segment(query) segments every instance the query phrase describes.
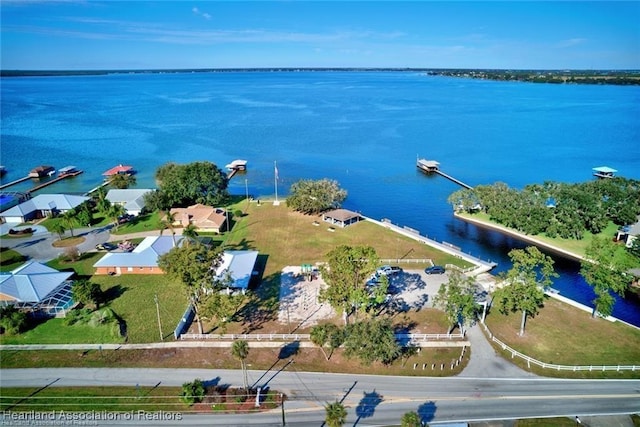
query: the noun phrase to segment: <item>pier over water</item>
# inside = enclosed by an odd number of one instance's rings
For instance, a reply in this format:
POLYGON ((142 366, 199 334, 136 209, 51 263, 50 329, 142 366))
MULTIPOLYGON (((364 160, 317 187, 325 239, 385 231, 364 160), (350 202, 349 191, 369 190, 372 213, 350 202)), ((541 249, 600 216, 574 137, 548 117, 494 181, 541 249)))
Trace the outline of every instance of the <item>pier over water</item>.
POLYGON ((473 187, 445 173, 439 169, 439 162, 433 160, 417 159, 417 165, 418 169, 428 174, 434 173, 438 174, 451 181, 467 189, 472 189, 473 187))

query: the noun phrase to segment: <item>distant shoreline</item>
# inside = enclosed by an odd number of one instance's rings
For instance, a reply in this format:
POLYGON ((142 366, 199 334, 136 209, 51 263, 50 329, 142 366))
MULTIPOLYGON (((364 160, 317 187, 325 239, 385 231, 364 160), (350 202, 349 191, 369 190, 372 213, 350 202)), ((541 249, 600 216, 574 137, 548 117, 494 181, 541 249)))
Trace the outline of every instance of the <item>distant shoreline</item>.
POLYGON ((498 81, 508 81, 538 83, 565 84, 633 85, 640 85, 640 70, 548 70, 464 69, 420 68, 390 68, 380 67, 358 68, 324 67, 267 67, 265 68, 215 68, 193 69, 134 69, 78 70, 0 70, 0 77, 52 77, 75 76, 95 76, 129 74, 165 74, 196 73, 263 72, 267 73, 276 72, 402 72, 423 73, 430 76, 438 76, 464 78, 498 81))
POLYGON ((577 261, 581 261, 585 259, 584 257, 535 238, 535 237, 524 234, 514 230, 478 219, 462 216, 455 212, 454 213, 454 217, 481 227, 490 229, 510 236, 515 238, 544 248, 561 256, 577 261))

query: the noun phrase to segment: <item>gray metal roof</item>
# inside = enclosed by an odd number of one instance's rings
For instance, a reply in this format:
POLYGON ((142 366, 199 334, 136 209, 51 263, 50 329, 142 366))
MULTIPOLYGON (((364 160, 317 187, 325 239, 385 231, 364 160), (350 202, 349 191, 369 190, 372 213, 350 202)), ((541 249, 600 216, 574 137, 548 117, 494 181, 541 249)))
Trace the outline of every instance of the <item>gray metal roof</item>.
MULTIPOLYGON (((173 236, 153 236, 145 238, 132 252, 112 252, 108 253, 95 263, 93 267, 119 267, 123 268, 134 267, 154 267, 158 265, 158 257, 168 252, 174 247, 173 236)), ((176 245, 180 245, 182 238, 181 236, 175 236, 176 245)))
POLYGON ((0 274, 0 293, 17 302, 32 302, 36 303, 45 300, 48 296, 73 275, 73 272, 61 272, 42 264, 32 261, 17 268, 10 273, 4 273, 0 274))
POLYGON ((89 199, 89 197, 63 194, 62 194, 40 194, 31 199, 26 201, 3 212, 2 216, 8 217, 13 216, 23 216, 37 210, 42 210, 46 211, 54 209, 62 211, 73 209, 89 199))
POLYGON ((123 204, 124 208, 129 211, 141 210, 145 206, 144 195, 155 190, 151 189, 110 189, 106 195, 106 199, 113 203, 123 204))
POLYGON ((259 253, 258 251, 244 250, 246 251, 225 251, 223 254, 221 263, 216 270, 216 280, 223 280, 228 270, 233 281, 231 288, 247 289, 251 278, 257 257, 259 253))

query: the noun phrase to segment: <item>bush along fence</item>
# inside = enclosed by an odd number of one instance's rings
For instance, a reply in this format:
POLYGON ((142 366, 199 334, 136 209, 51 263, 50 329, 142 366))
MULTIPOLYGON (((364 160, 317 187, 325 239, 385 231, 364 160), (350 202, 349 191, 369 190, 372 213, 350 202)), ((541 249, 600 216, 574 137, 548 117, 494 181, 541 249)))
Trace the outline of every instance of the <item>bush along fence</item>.
POLYGON ((531 368, 531 364, 539 366, 545 369, 550 369, 560 371, 588 371, 592 372, 603 371, 640 371, 640 365, 580 365, 576 366, 566 365, 560 365, 542 362, 538 360, 517 351, 504 343, 493 335, 486 324, 482 324, 490 339, 492 341, 496 343, 505 351, 511 353, 511 358, 519 357, 527 362, 527 367, 531 368))

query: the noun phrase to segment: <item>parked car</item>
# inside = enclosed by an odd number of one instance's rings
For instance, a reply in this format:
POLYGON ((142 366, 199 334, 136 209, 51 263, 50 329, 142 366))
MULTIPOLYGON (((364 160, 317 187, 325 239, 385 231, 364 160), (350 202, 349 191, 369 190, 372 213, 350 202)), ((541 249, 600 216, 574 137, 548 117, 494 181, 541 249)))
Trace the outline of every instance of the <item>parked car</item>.
POLYGON ((379 275, 392 276, 398 274, 402 272, 401 268, 397 266, 384 265, 377 269, 376 273, 379 275))
POLYGON ((117 248, 116 247, 114 244, 113 244, 106 242, 98 244, 95 246, 96 250, 104 250, 109 251, 117 248))
POLYGON ((446 271, 444 267, 442 266, 434 265, 434 266, 426 268, 425 271, 426 274, 444 274, 446 271))

